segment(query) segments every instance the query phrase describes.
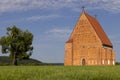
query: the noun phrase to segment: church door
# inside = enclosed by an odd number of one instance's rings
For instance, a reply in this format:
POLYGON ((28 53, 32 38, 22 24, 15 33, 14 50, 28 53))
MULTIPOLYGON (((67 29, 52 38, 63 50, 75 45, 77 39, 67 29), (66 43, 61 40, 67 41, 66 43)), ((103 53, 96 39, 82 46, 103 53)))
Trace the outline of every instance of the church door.
POLYGON ((85 64, 86 66, 86 61, 83 57, 82 62, 83 67, 85 64))

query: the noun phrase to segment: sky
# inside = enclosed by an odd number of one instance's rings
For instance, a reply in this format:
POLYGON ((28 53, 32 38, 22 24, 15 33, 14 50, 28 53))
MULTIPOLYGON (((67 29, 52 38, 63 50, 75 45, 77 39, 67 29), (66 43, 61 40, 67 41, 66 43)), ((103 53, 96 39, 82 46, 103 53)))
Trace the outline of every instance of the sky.
MULTIPOLYGON (((63 63, 64 61, 64 46, 66 41, 67 41, 81 14, 82 8, 82 6, 85 6, 85 12, 93 16, 97 15, 96 17, 102 26, 102 27, 110 39, 113 44, 114 50, 115 50, 116 60, 120 62, 120 51, 119 53, 120 47, 120 0, 0 0, 0 37, 6 35, 6 28, 14 25, 18 27, 23 30, 28 30, 33 33, 34 37, 33 44, 34 48, 33 53, 31 57, 32 58, 39 60, 43 62, 52 63, 63 63)), ((0 55, 3 56, 3 55, 0 51, 0 55)))

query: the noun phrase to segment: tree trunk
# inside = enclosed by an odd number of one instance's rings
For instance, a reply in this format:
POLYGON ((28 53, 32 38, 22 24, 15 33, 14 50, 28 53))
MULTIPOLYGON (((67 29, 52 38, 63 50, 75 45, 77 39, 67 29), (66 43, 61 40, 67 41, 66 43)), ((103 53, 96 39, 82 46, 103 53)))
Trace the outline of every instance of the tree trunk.
POLYGON ((12 64, 16 66, 17 66, 17 57, 15 52, 12 60, 12 64))

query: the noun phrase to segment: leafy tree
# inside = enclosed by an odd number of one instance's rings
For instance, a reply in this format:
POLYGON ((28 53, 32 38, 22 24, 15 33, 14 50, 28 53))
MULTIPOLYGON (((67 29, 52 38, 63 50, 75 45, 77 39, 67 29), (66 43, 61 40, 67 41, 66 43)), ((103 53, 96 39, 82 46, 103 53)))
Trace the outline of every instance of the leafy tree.
POLYGON ((0 39, 0 45, 2 46, 1 50, 3 54, 8 53, 10 53, 10 55, 9 55, 12 60, 12 64, 15 65, 17 65, 17 60, 25 58, 29 58, 29 55, 30 57, 33 51, 33 46, 31 46, 32 44, 33 38, 33 34, 28 31, 29 30, 23 31, 15 26, 12 27, 8 27, 7 30, 7 34, 6 32, 7 35, 6 36, 2 36, 0 39))

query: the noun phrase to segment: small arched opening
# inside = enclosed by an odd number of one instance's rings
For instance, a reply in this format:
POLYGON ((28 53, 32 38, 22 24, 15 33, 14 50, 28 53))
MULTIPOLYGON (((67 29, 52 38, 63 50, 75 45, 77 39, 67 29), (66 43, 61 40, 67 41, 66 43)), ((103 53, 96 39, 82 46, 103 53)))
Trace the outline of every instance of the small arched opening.
POLYGON ((86 61, 83 57, 82 61, 82 65, 85 66, 86 65, 86 61))

